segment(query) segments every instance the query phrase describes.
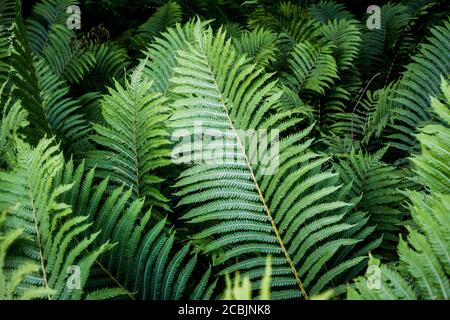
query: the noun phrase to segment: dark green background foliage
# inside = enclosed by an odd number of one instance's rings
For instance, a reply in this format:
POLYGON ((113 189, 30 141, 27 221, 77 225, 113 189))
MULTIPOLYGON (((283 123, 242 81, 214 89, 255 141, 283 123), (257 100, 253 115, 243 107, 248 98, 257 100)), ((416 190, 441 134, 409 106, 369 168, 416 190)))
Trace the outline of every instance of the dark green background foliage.
MULTIPOLYGON (((155 0, 43 0, 35 1, 1 0, 0 11, 0 299, 209 299, 259 296, 274 299, 308 299, 325 296, 332 299, 449 299, 450 293, 450 15, 446 1, 430 0, 400 1, 375 1, 155 0), (228 138, 234 162, 173 162, 171 156, 181 150, 176 137, 177 132, 194 133, 198 124, 228 138), (239 130, 279 130, 278 169, 268 175, 264 163, 275 163, 272 145, 257 162, 238 134, 239 130), (69 30, 67 8, 73 4, 81 7, 81 30, 69 30), (380 8, 380 29, 367 28, 368 6, 375 4, 380 8), (232 292, 228 275, 239 272, 244 284, 232 292), (73 265, 80 269, 79 288, 71 287, 73 265), (368 271, 378 270, 379 280, 368 271)), ((187 141, 183 150, 207 152, 207 146, 187 141)))

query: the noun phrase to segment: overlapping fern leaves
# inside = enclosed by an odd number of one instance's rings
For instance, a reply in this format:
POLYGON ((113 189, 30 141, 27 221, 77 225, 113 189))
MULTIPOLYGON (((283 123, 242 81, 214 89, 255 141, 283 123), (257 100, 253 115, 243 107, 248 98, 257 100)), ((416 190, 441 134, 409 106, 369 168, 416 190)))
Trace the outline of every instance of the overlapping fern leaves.
POLYGON ((136 199, 131 188, 122 186, 109 191, 112 186, 109 178, 98 181, 96 177, 96 169, 87 170, 84 162, 76 167, 71 160, 63 170, 59 171, 55 180, 57 185, 72 182, 72 188, 60 196, 60 201, 69 204, 75 212, 82 212, 87 216, 87 221, 91 226, 88 232, 98 232, 98 236, 92 244, 94 248, 106 241, 111 241, 115 246, 97 260, 94 266, 88 283, 89 289, 93 292, 88 298, 94 299, 107 298, 117 295, 130 299, 203 299, 211 297, 215 283, 210 280, 211 270, 204 270, 201 280, 194 287, 191 280, 199 271, 197 255, 193 254, 189 245, 180 246, 166 220, 156 221, 150 210, 144 208, 144 198, 136 199))
POLYGON ((428 38, 428 43, 421 46, 419 54, 414 57, 414 62, 407 67, 407 71, 403 76, 399 85, 399 96, 398 101, 400 105, 395 111, 394 122, 393 128, 395 132, 390 137, 392 146, 405 151, 409 152, 413 150, 417 144, 415 138, 416 129, 431 118, 431 110, 429 109, 430 97, 439 93, 439 86, 441 77, 450 75, 450 62, 447 58, 447 54, 450 49, 450 23, 447 19, 442 26, 438 26, 431 29, 432 36, 428 38))
POLYGON ((33 286, 20 288, 21 285, 26 278, 39 271, 39 266, 30 262, 21 263, 16 267, 6 267, 8 255, 8 251, 12 250, 11 248, 20 238, 23 234, 23 229, 15 229, 6 231, 2 229, 5 218, 6 220, 7 210, 0 215, 0 300, 11 300, 15 299, 20 300, 26 300, 44 298, 53 291, 33 286))
POLYGON ((401 191, 408 185, 405 179, 407 174, 399 172, 399 170, 381 161, 381 159, 386 152, 386 147, 372 155, 354 152, 354 150, 347 155, 343 156, 336 165, 339 167, 340 177, 344 184, 352 184, 352 191, 347 195, 351 198, 356 197, 361 197, 356 209, 364 211, 369 213, 369 224, 376 226, 376 230, 371 236, 375 238, 383 238, 383 242, 380 248, 383 252, 379 254, 382 256, 386 255, 391 260, 398 242, 398 236, 401 230, 401 224, 405 217, 405 213, 403 209, 405 198, 401 191))
POLYGON ((448 136, 450 132, 450 86, 444 80, 441 87, 444 94, 444 103, 433 97, 432 102, 432 109, 444 120, 442 124, 430 124, 421 129, 421 133, 416 136, 421 144, 422 150, 421 154, 412 158, 413 166, 421 184, 427 193, 411 192, 407 193, 411 203, 410 208, 415 227, 408 227, 409 233, 407 239, 401 239, 397 249, 400 257, 400 265, 397 269, 387 266, 381 266, 381 278, 380 287, 370 290, 364 277, 356 279, 355 288, 348 291, 348 298, 354 299, 448 299, 450 291, 450 238, 450 223, 448 216, 450 205, 450 188, 448 171, 450 167, 448 155, 450 150, 448 136))
MULTIPOLYGON (((63 158, 52 140, 44 140, 34 149, 20 141, 17 162, 13 171, 0 173, 0 210, 12 210, 12 216, 5 221, 7 230, 22 228, 25 236, 20 246, 21 256, 35 262, 39 267, 34 274, 26 277, 24 284, 40 287, 47 292, 47 299, 79 299, 85 294, 82 290, 86 283, 91 267, 100 254, 111 248, 107 241, 90 251, 86 251, 98 235, 94 233, 88 236, 76 238, 89 227, 86 216, 77 215, 72 216, 71 207, 57 201, 57 197, 70 189, 71 185, 60 185, 53 188, 52 181, 56 174, 63 166, 63 158), (71 290, 66 284, 68 266, 77 265, 81 271, 80 286, 79 290, 71 290)), ((13 266, 22 261, 22 258, 13 258, 9 263, 13 266)))
POLYGON ((27 110, 32 128, 27 134, 28 137, 34 144, 45 135, 53 136, 56 135, 67 144, 79 141, 86 132, 87 127, 83 115, 76 112, 80 108, 76 99, 73 99, 68 96, 69 88, 66 82, 60 79, 58 75, 54 73, 51 68, 44 59, 37 59, 33 57, 24 33, 24 27, 20 11, 20 6, 18 6, 18 12, 13 27, 13 37, 11 42, 10 61, 11 68, 10 73, 11 82, 14 86, 13 93, 16 97, 22 101, 22 106, 27 110))
POLYGON ((0 219, 0 299, 156 299, 265 298, 278 299, 332 297, 364 299, 448 299, 449 293, 449 145, 448 83, 442 82, 449 74, 449 22, 442 4, 435 1, 397 1, 381 4, 381 29, 367 30, 365 13, 336 1, 206 1, 100 1, 42 0, 22 13, 21 0, 3 0, 0 6, 0 193, 0 219), (66 26, 69 5, 82 6, 82 30, 71 30, 66 26), (381 289, 368 289, 369 275, 360 277, 369 262, 381 270, 381 289), (70 289, 68 268, 81 267, 80 289, 70 289), (267 256, 271 257, 271 278, 267 278, 267 256), (231 289, 229 274, 240 274, 231 289))

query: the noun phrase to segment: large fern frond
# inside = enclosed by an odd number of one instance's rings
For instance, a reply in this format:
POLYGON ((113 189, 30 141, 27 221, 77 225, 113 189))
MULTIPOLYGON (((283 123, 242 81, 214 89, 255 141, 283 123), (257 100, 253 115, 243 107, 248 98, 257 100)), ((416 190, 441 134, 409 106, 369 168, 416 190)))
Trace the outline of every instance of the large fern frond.
POLYGON ((312 140, 304 141, 311 128, 282 139, 277 147, 272 145, 256 161, 255 154, 248 149, 238 131, 251 129, 256 130, 277 128, 282 136, 287 129, 302 120, 288 112, 273 113, 280 101, 281 92, 273 93, 275 82, 270 81, 271 76, 246 63, 245 57, 239 59, 231 43, 220 30, 214 37, 211 28, 203 32, 198 22, 195 29, 196 43, 178 55, 179 66, 173 79, 175 93, 184 96, 174 102, 173 126, 188 135, 196 131, 195 124, 202 124, 203 139, 214 139, 209 143, 200 144, 185 138, 172 152, 180 156, 179 161, 191 164, 181 175, 176 185, 182 198, 179 204, 190 209, 181 218, 190 224, 195 224, 199 231, 192 235, 193 240, 205 254, 216 256, 214 261, 222 274, 240 270, 250 277, 257 288, 264 273, 265 254, 273 254, 272 298, 307 297, 320 291, 365 258, 357 255, 340 261, 335 255, 340 248, 353 245, 359 241, 346 236, 355 225, 346 221, 347 203, 337 200, 336 174, 321 168, 327 160, 308 150, 312 140), (218 150, 224 150, 223 157, 213 157, 218 150), (217 136, 224 140, 214 140, 217 136))
POLYGON ((65 145, 71 145, 75 150, 77 145, 75 143, 83 139, 82 135, 88 130, 87 124, 82 114, 77 113, 80 107, 77 100, 72 99, 68 96, 69 88, 66 82, 60 79, 58 75, 54 74, 51 68, 43 58, 38 59, 33 57, 24 33, 24 28, 20 8, 18 6, 16 20, 13 25, 13 38, 11 46, 11 54, 10 58, 11 70, 10 75, 11 81, 14 86, 13 94, 16 98, 20 99, 24 108, 28 113, 28 119, 31 125, 27 131, 27 135, 31 142, 36 144, 45 135, 56 136, 63 141, 65 145))

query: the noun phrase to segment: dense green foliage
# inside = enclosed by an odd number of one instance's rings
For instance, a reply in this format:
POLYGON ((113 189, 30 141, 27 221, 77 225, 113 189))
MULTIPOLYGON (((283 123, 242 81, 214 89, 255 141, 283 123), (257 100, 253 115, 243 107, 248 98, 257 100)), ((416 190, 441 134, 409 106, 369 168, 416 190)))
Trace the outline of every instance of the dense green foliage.
POLYGON ((350 6, 341 1, 146 0, 43 0, 23 3, 19 0, 1 0, 0 15, 0 299, 312 299, 449 299, 450 289, 450 13, 442 0, 381 1, 379 27, 369 28, 368 2, 350 6), (267 143, 261 151, 252 148, 251 140, 262 137, 272 139, 275 131, 277 144, 267 143), (81 29, 70 28, 76 9, 81 8, 81 29), (380 275, 373 287, 373 269, 380 275))

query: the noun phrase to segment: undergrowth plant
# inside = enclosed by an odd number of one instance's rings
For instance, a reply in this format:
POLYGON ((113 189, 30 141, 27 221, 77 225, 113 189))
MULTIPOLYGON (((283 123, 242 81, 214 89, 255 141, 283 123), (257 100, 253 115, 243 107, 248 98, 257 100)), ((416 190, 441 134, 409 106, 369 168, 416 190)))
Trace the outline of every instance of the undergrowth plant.
POLYGON ((1 0, 0 11, 0 299, 105 299, 158 300, 195 299, 449 299, 450 291, 450 15, 444 0, 380 1, 378 18, 364 7, 335 0, 306 1, 180 0, 161 1, 1 0), (368 21, 379 18, 375 28, 368 21))

